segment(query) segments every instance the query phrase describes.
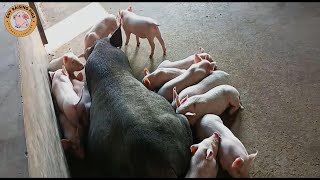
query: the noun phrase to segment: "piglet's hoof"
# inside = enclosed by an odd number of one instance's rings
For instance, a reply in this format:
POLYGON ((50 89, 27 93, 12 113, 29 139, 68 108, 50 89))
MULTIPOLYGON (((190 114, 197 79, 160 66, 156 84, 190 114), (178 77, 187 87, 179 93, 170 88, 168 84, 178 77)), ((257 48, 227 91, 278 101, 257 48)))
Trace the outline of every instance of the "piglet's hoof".
POLYGON ((137 47, 140 47, 140 43, 137 43, 137 47))
POLYGON ((153 55, 149 55, 149 58, 152 59, 153 57, 153 55))

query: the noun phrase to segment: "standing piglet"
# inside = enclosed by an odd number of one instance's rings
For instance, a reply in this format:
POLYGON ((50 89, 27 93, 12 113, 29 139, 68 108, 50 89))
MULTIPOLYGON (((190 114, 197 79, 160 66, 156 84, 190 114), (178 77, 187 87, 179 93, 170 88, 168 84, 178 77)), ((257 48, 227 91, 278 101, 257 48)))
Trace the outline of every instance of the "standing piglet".
POLYGON ((83 116, 84 107, 81 103, 81 98, 77 95, 73 89, 73 86, 69 78, 68 73, 64 66, 61 67, 63 68, 58 70, 54 72, 50 72, 50 76, 52 77, 52 87, 51 92, 57 103, 58 108, 60 113, 64 115, 60 120, 62 125, 63 132, 67 139, 68 140, 62 140, 64 147, 72 147, 71 151, 80 158, 84 157, 83 150, 80 139, 83 136, 78 134, 81 133, 83 129, 82 114, 83 116), (64 122, 68 120, 68 123, 64 122), (66 146, 68 142, 69 146, 66 146))
POLYGON ((179 96, 176 97, 176 101, 177 105, 176 113, 186 115, 191 125, 194 125, 197 120, 206 114, 212 114, 219 115, 223 113, 226 109, 230 107, 229 113, 230 115, 237 111, 239 108, 243 108, 240 102, 240 95, 237 89, 229 85, 220 85, 213 88, 207 92, 203 94, 193 96, 189 98, 187 95, 183 102, 179 102, 179 96))
POLYGON ((144 74, 145 76, 142 81, 145 86, 150 90, 155 90, 159 89, 162 85, 171 80, 175 78, 185 72, 187 70, 183 70, 176 68, 159 68, 154 71, 151 74, 147 68, 144 69, 144 74))
POLYGON ((118 26, 117 23, 116 16, 112 14, 107 14, 107 16, 99 22, 93 26, 91 28, 86 34, 84 40, 84 44, 85 50, 88 48, 92 47, 96 41, 97 40, 108 36, 116 30, 118 26))
POLYGON ((191 159, 190 166, 189 170, 186 175, 186 178, 215 178, 217 175, 218 169, 218 165, 216 157, 218 152, 220 139, 220 135, 216 133, 213 133, 210 137, 204 138, 200 143, 192 145, 190 148, 191 152, 193 155, 191 159))
MULTIPOLYGON (((188 97, 191 97, 195 95, 198 95, 206 93, 206 92, 215 87, 220 85, 225 84, 228 82, 229 74, 223 71, 219 70, 215 70, 208 76, 202 80, 198 83, 192 86, 190 86, 182 90, 179 94, 179 99, 180 101, 188 95, 188 97)), ((176 93, 172 94, 174 95, 172 105, 174 109, 176 109, 176 105, 175 98, 177 95, 176 93)))
MULTIPOLYGON (((193 60, 195 59, 195 55, 191 55, 181 60, 173 61, 165 60, 156 68, 173 68, 184 69, 188 69, 192 64, 197 63, 193 60)), ((209 55, 210 54, 204 53, 204 49, 200 47, 198 53, 197 53, 201 58, 202 59, 209 60, 207 61, 213 62, 213 58, 209 55)))
POLYGON ((196 63, 191 66, 188 70, 179 76, 171 80, 166 83, 159 89, 158 94, 162 95, 164 97, 170 102, 172 102, 173 98, 173 87, 177 87, 175 88, 178 93, 187 87, 197 83, 213 72, 213 71, 215 67, 215 62, 203 61, 202 62, 200 56, 196 55, 195 58, 196 63))
POLYGON ((164 57, 166 54, 166 49, 164 41, 162 37, 158 26, 160 26, 155 20, 149 17, 140 16, 132 12, 132 7, 130 4, 129 8, 119 11, 120 20, 126 35, 126 41, 125 45, 128 45, 130 38, 131 33, 132 33, 137 36, 136 37, 137 45, 139 48, 140 44, 139 38, 143 39, 147 38, 151 48, 151 52, 149 57, 152 58, 154 54, 155 45, 154 40, 155 36, 158 39, 162 47, 164 57))
POLYGON ((223 169, 227 171, 232 177, 237 178, 249 178, 249 168, 253 163, 258 151, 255 153, 249 155, 246 149, 242 143, 223 123, 219 116, 211 114, 207 114, 198 121, 195 126, 195 133, 197 138, 202 139, 209 137, 213 132, 218 132, 221 136, 219 149, 218 154, 218 160, 223 169))

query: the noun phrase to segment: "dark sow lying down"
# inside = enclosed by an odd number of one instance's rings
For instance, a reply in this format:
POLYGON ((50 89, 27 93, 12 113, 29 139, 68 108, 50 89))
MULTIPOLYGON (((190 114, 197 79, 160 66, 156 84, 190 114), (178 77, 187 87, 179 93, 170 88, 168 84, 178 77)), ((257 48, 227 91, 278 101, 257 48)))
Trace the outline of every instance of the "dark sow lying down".
POLYGON ((97 41, 94 47, 86 53, 87 59, 86 67, 85 71, 89 90, 92 100, 90 115, 90 126, 88 134, 88 157, 99 174, 99 176, 114 177, 184 177, 187 171, 191 157, 190 147, 192 144, 192 136, 190 127, 186 118, 181 115, 177 115, 166 99, 148 89, 134 77, 127 57, 121 50, 115 47, 121 47, 122 43, 121 32, 121 26, 119 26, 110 39, 106 38, 97 41))

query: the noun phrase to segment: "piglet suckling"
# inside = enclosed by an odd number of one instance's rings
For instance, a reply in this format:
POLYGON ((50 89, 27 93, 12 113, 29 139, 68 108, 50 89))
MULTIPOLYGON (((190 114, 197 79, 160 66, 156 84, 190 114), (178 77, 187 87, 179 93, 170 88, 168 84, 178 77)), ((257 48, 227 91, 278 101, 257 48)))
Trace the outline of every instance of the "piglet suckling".
POLYGON ((193 155, 190 162, 190 167, 186 175, 186 178, 214 178, 217 176, 218 168, 217 157, 219 146, 220 139, 220 135, 217 133, 213 133, 210 137, 204 138, 201 142, 197 144, 193 144, 190 148, 191 152, 193 155))
POLYGON ((173 99, 173 88, 175 88, 178 93, 187 87, 193 85, 197 83, 212 73, 216 65, 215 62, 203 61, 202 62, 200 56, 196 55, 194 61, 196 61, 196 63, 192 65, 191 65, 189 69, 179 76, 169 81, 162 86, 157 93, 164 97, 171 103, 173 99))
POLYGON ((85 50, 93 46, 97 40, 108 36, 116 30, 118 26, 117 23, 117 19, 115 15, 111 14, 107 14, 101 21, 91 27, 89 31, 86 34, 84 40, 84 44, 85 50))
POLYGON ((49 71, 53 72, 61 68, 63 64, 70 75, 71 72, 80 71, 84 68, 84 65, 79 58, 79 56, 77 56, 73 53, 71 52, 67 52, 69 53, 65 53, 64 55, 49 62, 48 71, 49 71))
POLYGON ((187 70, 183 70, 176 68, 158 68, 154 71, 151 74, 147 68, 144 69, 144 70, 144 75, 145 75, 142 81, 145 86, 150 90, 157 90, 161 87, 167 82, 175 78, 187 70))
POLYGON ((210 114, 221 115, 228 107, 230 116, 239 109, 244 109, 240 102, 240 94, 237 89, 229 85, 220 85, 213 88, 207 92, 203 94, 195 95, 189 98, 187 95, 180 103, 179 95, 175 97, 176 101, 176 107, 177 105, 176 113, 180 114, 184 114, 188 119, 190 124, 194 125, 196 121, 206 114, 210 114))
MULTIPOLYGON (((194 59, 196 58, 195 55, 191 55, 181 60, 172 61, 166 60, 165 60, 156 68, 173 68, 184 69, 188 69, 191 65, 195 63, 194 59)), ((200 47, 198 52, 196 54, 202 58, 200 59, 202 59, 209 60, 207 61, 213 62, 213 58, 207 53, 205 53, 203 48, 200 47)), ((216 66, 215 69, 217 68, 216 66)))
POLYGON ((71 150, 74 154, 80 158, 84 158, 80 152, 83 152, 78 148, 83 148, 81 144, 81 138, 84 137, 82 133, 85 127, 87 129, 88 123, 84 121, 85 104, 81 103, 82 95, 79 97, 73 89, 73 85, 70 79, 67 71, 64 65, 62 65, 62 69, 59 69, 54 72, 49 72, 52 80, 52 84, 51 91, 53 98, 56 100, 59 111, 64 116, 61 116, 60 121, 62 126, 63 132, 67 139, 62 141, 63 144, 66 149, 64 150, 71 150))
MULTIPOLYGON (((194 85, 188 87, 182 90, 179 94, 179 99, 180 101, 188 95, 189 98, 195 95, 198 95, 206 93, 206 92, 215 87, 223 84, 227 84, 229 79, 229 74, 223 71, 219 70, 215 70, 209 75, 198 83, 194 85)), ((178 95, 174 93, 174 98, 172 104, 172 106, 175 110, 176 108, 175 96, 177 96, 178 95)))
POLYGON ((223 122, 219 116, 212 114, 205 114, 201 119, 196 122, 195 127, 195 134, 198 139, 203 139, 209 137, 212 133, 217 132, 220 134, 220 144, 218 153, 217 158, 220 163, 221 167, 229 173, 232 177, 237 178, 249 178, 249 172, 250 168, 254 161, 258 153, 258 151, 252 154, 248 154, 247 150, 239 139, 234 135, 230 129, 223 124, 223 122))
POLYGON ((139 48, 140 44, 139 38, 145 39, 146 38, 147 39, 149 43, 151 48, 151 52, 149 57, 152 58, 154 54, 155 47, 154 38, 156 37, 159 41, 162 47, 164 57, 166 54, 166 47, 163 39, 161 35, 159 27, 160 25, 153 19, 152 18, 138 15, 133 12, 132 11, 132 6, 130 5, 127 9, 119 10, 120 21, 122 25, 126 35, 126 40, 125 45, 128 45, 130 38, 131 33, 135 35, 136 37, 137 45, 139 48))

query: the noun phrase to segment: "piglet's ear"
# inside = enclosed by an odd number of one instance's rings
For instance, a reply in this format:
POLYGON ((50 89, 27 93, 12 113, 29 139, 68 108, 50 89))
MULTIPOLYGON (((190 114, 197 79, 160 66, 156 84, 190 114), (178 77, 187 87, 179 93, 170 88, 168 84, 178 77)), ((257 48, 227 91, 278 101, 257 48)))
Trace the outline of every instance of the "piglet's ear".
POLYGON ((150 80, 148 78, 144 78, 143 81, 144 85, 148 86, 149 85, 151 84, 150 80))
POLYGON ((64 65, 67 64, 68 58, 67 54, 66 56, 65 54, 63 57, 63 63, 64 65))
POLYGON ((181 104, 185 102, 188 98, 188 95, 187 95, 183 98, 182 99, 180 103, 181 103, 181 104))
POLYGON ((210 62, 209 69, 208 67, 209 72, 215 71, 214 70, 216 66, 216 62, 210 62))
POLYGON ((241 157, 237 157, 239 158, 236 158, 232 164, 232 168, 236 168, 240 169, 244 163, 244 161, 241 157))
POLYGON ((83 73, 81 72, 77 75, 76 79, 80 81, 83 81, 84 77, 83 78, 83 73))
POLYGON ((195 63, 197 63, 201 61, 201 57, 197 54, 195 54, 194 64, 195 63))
POLYGON ((190 148, 192 155, 194 155, 198 148, 198 145, 196 144, 193 145, 192 144, 190 148))
POLYGON ((149 74, 150 74, 149 70, 146 68, 144 68, 144 74, 145 76, 149 74))
POLYGON ((65 67, 65 65, 62 65, 62 73, 67 76, 69 76, 69 75, 65 67))
POLYGON ((198 53, 204 53, 204 49, 201 47, 199 47, 199 49, 198 53))
POLYGON ((173 90, 173 100, 175 101, 176 105, 176 107, 178 107, 182 104, 181 103, 179 99, 179 96, 176 90, 176 87, 174 87, 173 90))

